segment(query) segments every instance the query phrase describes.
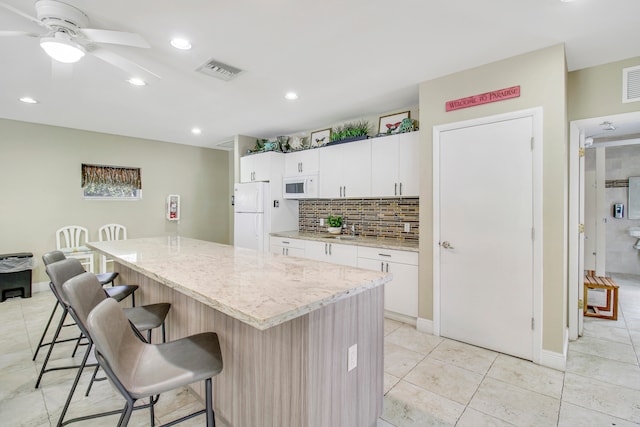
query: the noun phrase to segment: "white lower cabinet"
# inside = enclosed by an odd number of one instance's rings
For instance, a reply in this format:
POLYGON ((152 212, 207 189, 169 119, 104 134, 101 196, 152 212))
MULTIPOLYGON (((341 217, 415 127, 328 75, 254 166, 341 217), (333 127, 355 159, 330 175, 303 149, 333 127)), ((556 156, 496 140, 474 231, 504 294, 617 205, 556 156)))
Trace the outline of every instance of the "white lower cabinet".
POLYGON ((418 317, 418 253, 414 252, 365 247, 359 247, 357 266, 361 268, 392 273, 394 279, 385 285, 385 310, 412 317, 418 317))
POLYGON ((305 258, 337 264, 355 267, 357 266, 358 247, 353 245, 338 244, 330 242, 306 241, 305 250, 305 258))
POLYGON ((305 258, 305 241, 303 240, 284 238, 271 236, 270 243, 270 252, 276 254, 305 258))

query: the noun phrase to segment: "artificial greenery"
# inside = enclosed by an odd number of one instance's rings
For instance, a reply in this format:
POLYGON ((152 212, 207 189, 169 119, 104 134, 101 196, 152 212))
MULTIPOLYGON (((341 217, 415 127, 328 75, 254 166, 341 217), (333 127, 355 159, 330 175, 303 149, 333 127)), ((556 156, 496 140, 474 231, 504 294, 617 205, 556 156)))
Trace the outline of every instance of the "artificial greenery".
POLYGON ((342 217, 340 216, 335 216, 329 215, 327 219, 327 223, 329 227, 342 227, 343 221, 342 217))
POLYGON ((367 135, 369 131, 369 123, 365 120, 361 120, 361 121, 345 123, 344 125, 333 129, 331 136, 331 141, 338 141, 350 138, 353 138, 367 135))

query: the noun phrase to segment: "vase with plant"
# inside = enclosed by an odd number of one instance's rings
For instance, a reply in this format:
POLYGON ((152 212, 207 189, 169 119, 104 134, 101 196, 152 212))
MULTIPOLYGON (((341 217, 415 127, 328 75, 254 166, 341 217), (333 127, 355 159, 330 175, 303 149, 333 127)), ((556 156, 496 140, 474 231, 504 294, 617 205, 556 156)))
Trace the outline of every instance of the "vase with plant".
POLYGON ((327 227, 328 225, 327 231, 331 234, 340 234, 342 229, 343 220, 341 216, 335 216, 329 215, 327 219, 327 227))
POLYGON ((342 143, 368 138, 369 127, 369 123, 365 120, 354 122, 349 122, 334 129, 331 135, 331 143, 342 143))

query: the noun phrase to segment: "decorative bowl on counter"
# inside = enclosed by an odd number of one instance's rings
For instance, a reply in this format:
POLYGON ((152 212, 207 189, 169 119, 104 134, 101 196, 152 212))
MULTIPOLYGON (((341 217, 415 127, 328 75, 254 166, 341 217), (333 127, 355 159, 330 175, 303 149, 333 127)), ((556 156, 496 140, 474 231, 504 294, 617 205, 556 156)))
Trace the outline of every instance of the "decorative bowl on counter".
POLYGON ((337 235, 341 234, 342 227, 328 227, 327 230, 330 234, 337 235))

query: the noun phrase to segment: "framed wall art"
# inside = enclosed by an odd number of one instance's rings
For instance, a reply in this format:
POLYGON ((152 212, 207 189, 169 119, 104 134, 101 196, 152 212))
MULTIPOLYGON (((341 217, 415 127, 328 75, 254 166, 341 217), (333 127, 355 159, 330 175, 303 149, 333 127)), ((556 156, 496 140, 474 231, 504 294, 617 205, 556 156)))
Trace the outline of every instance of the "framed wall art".
POLYGON ((322 130, 312 132, 310 136, 309 141, 311 147, 317 147, 322 146, 330 142, 331 135, 332 129, 331 128, 322 130))
POLYGON ((406 111, 385 116, 381 116, 379 120, 379 134, 394 134, 399 132, 400 125, 405 118, 410 118, 410 111, 406 111))

